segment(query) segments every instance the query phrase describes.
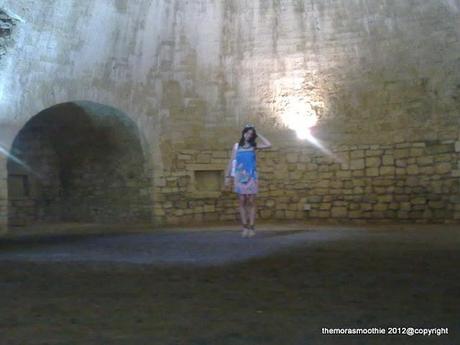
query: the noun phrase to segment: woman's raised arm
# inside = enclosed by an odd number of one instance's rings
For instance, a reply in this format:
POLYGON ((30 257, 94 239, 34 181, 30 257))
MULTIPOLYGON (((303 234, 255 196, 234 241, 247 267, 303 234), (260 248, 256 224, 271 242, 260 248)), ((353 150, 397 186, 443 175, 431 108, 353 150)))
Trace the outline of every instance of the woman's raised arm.
POLYGON ((262 140, 262 144, 260 146, 258 143, 257 147, 258 149, 262 149, 271 148, 272 146, 272 144, 264 136, 259 133, 257 133, 257 136, 262 140))

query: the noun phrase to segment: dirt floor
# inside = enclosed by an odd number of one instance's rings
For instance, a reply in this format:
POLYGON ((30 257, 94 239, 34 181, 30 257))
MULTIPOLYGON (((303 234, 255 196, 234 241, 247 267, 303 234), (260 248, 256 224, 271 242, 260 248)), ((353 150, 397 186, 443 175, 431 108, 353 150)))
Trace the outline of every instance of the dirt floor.
POLYGON ((109 230, 96 226, 77 229, 64 226, 51 228, 22 230, 3 237, 0 242, 0 345, 51 344, 116 344, 205 345, 262 344, 266 345, 315 344, 460 344, 460 228, 454 225, 398 225, 350 227, 284 224, 260 226, 255 237, 244 240, 235 226, 186 229, 164 229, 148 232, 146 228, 109 230), (323 335, 322 328, 376 328, 399 333, 406 332, 408 327, 419 329, 448 328, 448 335, 323 335))

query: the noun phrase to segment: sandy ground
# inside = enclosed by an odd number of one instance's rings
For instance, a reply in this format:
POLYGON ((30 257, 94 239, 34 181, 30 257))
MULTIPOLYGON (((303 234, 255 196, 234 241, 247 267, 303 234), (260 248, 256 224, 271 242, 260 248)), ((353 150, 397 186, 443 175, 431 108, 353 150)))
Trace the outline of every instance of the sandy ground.
POLYGON ((238 228, 231 226, 181 229, 177 228, 150 230, 144 227, 107 228, 101 225, 36 227, 14 232, 0 240, 0 344, 270 344, 460 344, 460 271, 460 230, 458 226, 434 225, 327 226, 298 224, 259 225, 257 235, 251 239, 241 238, 238 228), (408 328, 447 328, 449 335, 376 335, 370 336, 322 335, 322 328, 379 328, 389 332, 388 327, 396 327, 397 334, 408 328))

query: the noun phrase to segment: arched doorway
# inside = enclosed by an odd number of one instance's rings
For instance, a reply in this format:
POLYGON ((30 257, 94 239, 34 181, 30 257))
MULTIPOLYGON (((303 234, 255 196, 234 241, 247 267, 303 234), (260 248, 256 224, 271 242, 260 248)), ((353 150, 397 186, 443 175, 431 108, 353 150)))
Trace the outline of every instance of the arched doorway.
POLYGON ((114 108, 91 102, 73 102, 56 105, 42 111, 29 120, 19 132, 13 142, 7 164, 8 176, 8 226, 19 226, 40 223, 60 222, 109 223, 148 223, 152 222, 151 183, 151 175, 147 166, 138 129, 134 122, 123 113, 114 108))

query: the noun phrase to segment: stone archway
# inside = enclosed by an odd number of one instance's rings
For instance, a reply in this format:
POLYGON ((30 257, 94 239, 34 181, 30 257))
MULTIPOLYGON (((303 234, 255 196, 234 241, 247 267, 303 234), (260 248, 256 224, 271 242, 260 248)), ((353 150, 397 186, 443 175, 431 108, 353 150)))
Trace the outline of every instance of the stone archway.
POLYGON ((18 226, 39 223, 61 222, 108 223, 148 223, 152 222, 151 180, 138 129, 132 120, 117 109, 91 102, 72 102, 56 105, 42 111, 30 119, 19 132, 13 142, 7 164, 8 178, 8 226, 18 226))

